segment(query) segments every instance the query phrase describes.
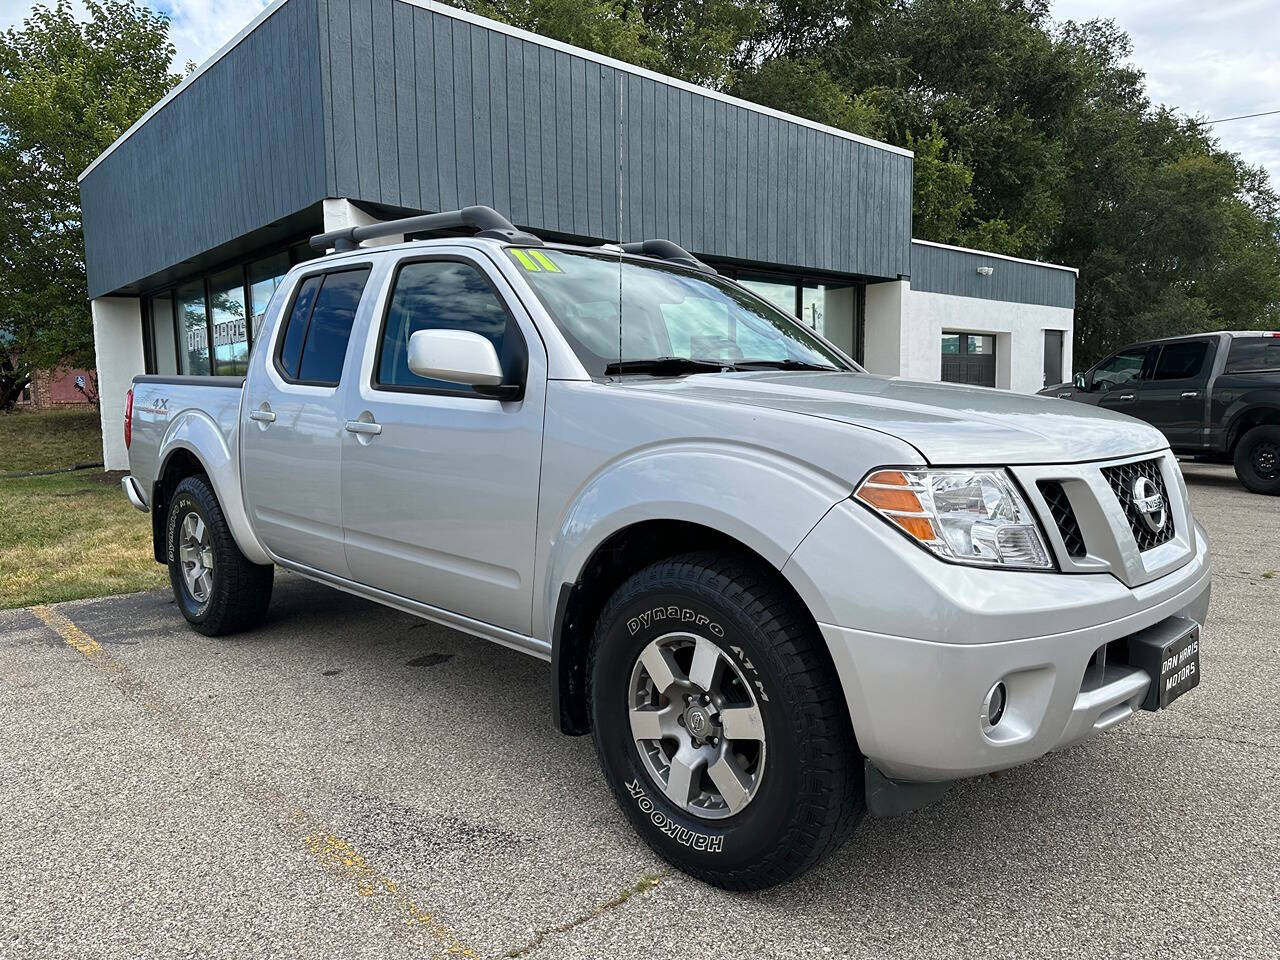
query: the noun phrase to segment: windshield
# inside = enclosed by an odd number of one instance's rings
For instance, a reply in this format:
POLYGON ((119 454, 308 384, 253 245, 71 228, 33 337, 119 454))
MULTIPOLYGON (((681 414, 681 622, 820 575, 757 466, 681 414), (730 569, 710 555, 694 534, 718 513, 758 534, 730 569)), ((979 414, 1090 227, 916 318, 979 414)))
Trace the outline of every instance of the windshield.
POLYGON ((590 374, 645 372, 647 361, 665 361, 670 373, 691 372, 692 364, 681 365, 678 361, 702 362, 709 370, 738 367, 787 367, 851 370, 849 362, 808 332, 795 319, 725 279, 660 263, 621 259, 615 255, 512 248, 509 253, 590 374))

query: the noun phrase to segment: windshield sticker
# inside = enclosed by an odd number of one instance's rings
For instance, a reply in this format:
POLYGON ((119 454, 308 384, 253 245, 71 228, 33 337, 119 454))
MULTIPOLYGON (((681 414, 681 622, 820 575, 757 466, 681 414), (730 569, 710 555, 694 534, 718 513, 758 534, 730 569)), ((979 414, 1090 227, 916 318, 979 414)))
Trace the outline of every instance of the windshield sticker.
POLYGON ((510 252, 525 269, 530 272, 537 272, 562 273, 561 269, 542 251, 535 249, 526 250, 522 249, 512 249, 510 252))

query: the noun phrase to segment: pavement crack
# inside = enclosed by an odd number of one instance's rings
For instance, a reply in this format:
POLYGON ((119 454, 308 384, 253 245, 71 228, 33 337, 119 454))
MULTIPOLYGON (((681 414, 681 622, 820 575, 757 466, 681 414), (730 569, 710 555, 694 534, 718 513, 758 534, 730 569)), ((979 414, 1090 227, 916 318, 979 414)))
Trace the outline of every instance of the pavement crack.
POLYGON ((1265 743, 1243 738, 1213 736, 1209 735, 1203 736, 1132 730, 1132 735, 1146 738, 1184 741, 1189 742, 1213 742, 1228 745, 1242 746, 1271 751, 1280 750, 1280 744, 1265 743))
POLYGON ((504 956, 510 960, 517 960, 526 956, 539 947, 550 937, 561 935, 602 916, 620 907, 636 896, 646 894, 654 889, 670 875, 670 869, 645 874, 635 883, 611 899, 578 916, 553 927, 536 930, 531 940, 523 946, 510 949, 504 956))

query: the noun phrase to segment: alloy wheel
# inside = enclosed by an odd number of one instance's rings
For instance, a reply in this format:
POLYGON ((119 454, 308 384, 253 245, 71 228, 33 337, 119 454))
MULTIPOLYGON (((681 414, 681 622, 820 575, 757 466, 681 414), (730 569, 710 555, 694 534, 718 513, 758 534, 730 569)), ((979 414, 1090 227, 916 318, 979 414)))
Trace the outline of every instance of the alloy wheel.
POLYGON ((183 580, 190 595, 199 604, 205 604, 212 595, 214 571, 214 555, 209 528, 198 514, 192 511, 183 518, 180 527, 178 552, 183 580))
POLYGON ((737 666, 713 639, 678 631, 654 639, 640 652, 632 671, 628 704, 631 729, 636 748, 648 773, 669 800, 684 811, 706 819, 722 819, 738 813, 750 803, 759 789, 766 761, 766 740, 762 716, 753 690, 737 666))

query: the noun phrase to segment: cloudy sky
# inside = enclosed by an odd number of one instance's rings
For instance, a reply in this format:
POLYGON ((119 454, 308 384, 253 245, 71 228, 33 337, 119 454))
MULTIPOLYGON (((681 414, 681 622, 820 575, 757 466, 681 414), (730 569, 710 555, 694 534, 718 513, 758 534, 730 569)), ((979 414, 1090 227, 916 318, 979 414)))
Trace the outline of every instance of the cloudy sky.
MULTIPOLYGON (((1215 119, 1280 109, 1280 0, 1055 0, 1054 9, 1057 19, 1115 18, 1134 40, 1134 60, 1146 73, 1152 98, 1203 119, 1215 119)), ((265 0, 149 0, 150 4, 170 14, 179 60, 203 61, 243 27, 265 4, 265 0)), ((1248 162, 1268 168, 1274 185, 1280 186, 1280 113, 1214 126, 1224 146, 1242 154, 1248 162)), ((19 22, 29 8, 31 0, 0 0, 0 26, 19 22)))

